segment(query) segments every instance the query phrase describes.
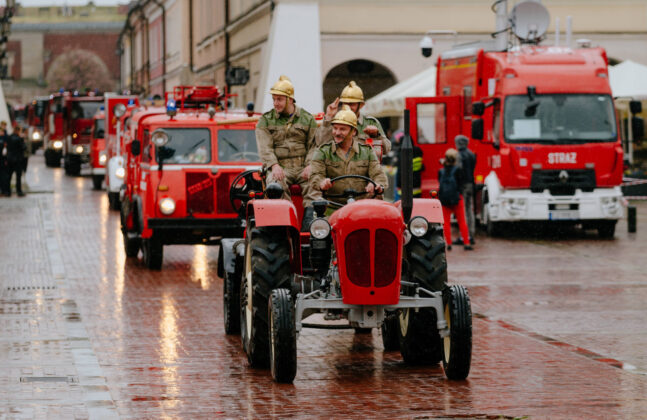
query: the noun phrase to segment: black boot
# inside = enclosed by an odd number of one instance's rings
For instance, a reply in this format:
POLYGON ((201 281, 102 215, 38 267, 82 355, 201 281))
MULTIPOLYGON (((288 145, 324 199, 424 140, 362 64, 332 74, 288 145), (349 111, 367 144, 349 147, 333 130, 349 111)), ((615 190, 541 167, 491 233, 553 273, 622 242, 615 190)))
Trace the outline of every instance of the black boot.
POLYGON ((310 226, 314 218, 314 208, 310 206, 304 208, 304 210, 302 222, 301 232, 309 232, 310 226))

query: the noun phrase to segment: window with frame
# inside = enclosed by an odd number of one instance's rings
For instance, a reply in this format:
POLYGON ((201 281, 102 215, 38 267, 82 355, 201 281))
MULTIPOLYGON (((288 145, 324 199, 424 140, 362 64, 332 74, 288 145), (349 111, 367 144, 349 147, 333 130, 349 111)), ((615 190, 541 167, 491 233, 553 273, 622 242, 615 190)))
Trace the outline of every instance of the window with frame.
POLYGON ((447 142, 446 127, 446 107, 444 103, 419 103, 417 106, 417 140, 418 144, 439 144, 447 142))

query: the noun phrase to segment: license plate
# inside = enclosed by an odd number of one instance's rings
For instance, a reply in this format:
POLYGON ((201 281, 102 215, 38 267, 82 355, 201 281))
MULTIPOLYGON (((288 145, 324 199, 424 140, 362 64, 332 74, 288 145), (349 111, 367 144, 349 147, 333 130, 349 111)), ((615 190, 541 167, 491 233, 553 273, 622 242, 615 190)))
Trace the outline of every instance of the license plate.
POLYGON ((577 210, 552 210, 550 211, 549 212, 549 220, 574 220, 579 219, 579 215, 577 210))

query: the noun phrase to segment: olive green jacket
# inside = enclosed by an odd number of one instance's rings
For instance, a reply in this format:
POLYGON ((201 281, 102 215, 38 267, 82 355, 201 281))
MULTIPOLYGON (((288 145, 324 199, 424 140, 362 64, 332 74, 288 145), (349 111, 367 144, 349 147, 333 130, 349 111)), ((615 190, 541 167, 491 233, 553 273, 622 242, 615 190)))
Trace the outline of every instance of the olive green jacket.
POLYGON ((258 149, 262 163, 269 168, 277 163, 284 168, 304 168, 312 157, 315 147, 315 132, 318 127, 313 116, 305 110, 295 106, 295 112, 291 115, 280 115, 273 109, 262 115, 257 124, 255 131, 258 149))
MULTIPOLYGON (((368 117, 361 114, 358 119, 357 133, 354 138, 364 145, 369 137, 364 131, 365 128, 372 125, 378 128, 378 135, 374 140, 381 141, 384 155, 391 150, 391 142, 386 136, 381 125, 377 119, 372 117, 368 117)), ((316 136, 316 144, 321 145, 330 141, 332 137, 332 126, 331 121, 324 120, 319 128, 318 128, 316 136)))

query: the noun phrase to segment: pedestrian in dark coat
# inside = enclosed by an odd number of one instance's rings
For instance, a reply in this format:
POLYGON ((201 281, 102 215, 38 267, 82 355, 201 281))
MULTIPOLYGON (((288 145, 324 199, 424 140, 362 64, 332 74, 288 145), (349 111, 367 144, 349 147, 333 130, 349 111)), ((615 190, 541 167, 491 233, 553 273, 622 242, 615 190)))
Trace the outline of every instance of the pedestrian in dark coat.
MULTIPOLYGON (((457 166, 458 157, 458 153, 456 149, 451 148, 446 151, 443 163, 443 168, 439 170, 438 176, 439 182, 439 188, 438 195, 442 205, 444 220, 444 234, 448 250, 451 250, 452 241, 451 238, 451 214, 455 214, 461 234, 466 239, 469 235, 465 217, 463 198, 461 194, 462 186, 463 182, 461 169, 457 166)), ((471 250, 474 248, 469 244, 464 244, 464 250, 471 250)))
MULTIPOLYGON (((15 172, 16 178, 16 191, 18 196, 24 196, 22 189, 22 176, 24 165, 26 146, 24 139, 21 135, 22 131, 21 127, 17 126, 12 135, 8 136, 7 147, 8 179, 9 187, 10 189, 11 179, 15 172)), ((11 194, 11 190, 9 190, 9 195, 11 194)))
POLYGON ((10 189, 9 172, 7 156, 8 154, 8 138, 6 134, 6 130, 0 126, 0 192, 6 196, 10 196, 10 189))
MULTIPOLYGON (((475 225, 474 200, 475 190, 474 172, 476 164, 476 155, 468 148, 469 140, 465 135, 456 135, 455 140, 459 155, 459 164, 461 169, 463 181, 461 192, 464 202, 466 219, 468 227, 470 244, 474 245, 475 225)), ((454 242, 457 244, 463 244, 464 237, 454 242)))

